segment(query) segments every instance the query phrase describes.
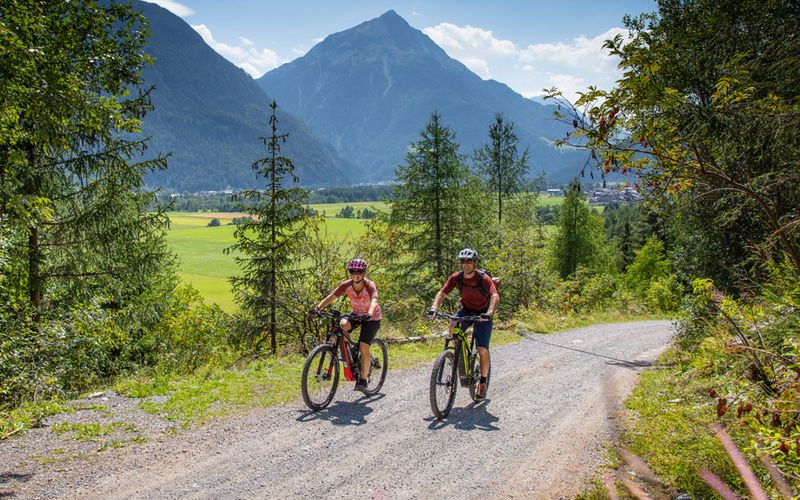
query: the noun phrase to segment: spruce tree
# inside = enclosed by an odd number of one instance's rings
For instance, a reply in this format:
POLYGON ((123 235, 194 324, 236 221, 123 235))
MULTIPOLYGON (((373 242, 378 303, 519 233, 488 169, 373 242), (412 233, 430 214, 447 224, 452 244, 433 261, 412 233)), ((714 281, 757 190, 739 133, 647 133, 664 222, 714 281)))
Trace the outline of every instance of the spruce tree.
POLYGON ((399 166, 396 172, 397 183, 392 201, 392 221, 403 228, 407 235, 408 249, 412 257, 409 263, 410 268, 418 270, 429 269, 437 279, 444 278, 450 268, 457 249, 465 245, 464 240, 471 224, 465 209, 465 201, 470 198, 465 191, 469 178, 469 173, 459 152, 454 132, 444 125, 438 112, 434 112, 425 127, 420 133, 420 140, 410 146, 406 158, 406 165, 399 166))
POLYGON ((242 209, 252 217, 244 220, 237 228, 234 234, 237 242, 225 251, 242 253, 234 259, 242 268, 243 274, 231 278, 235 298, 247 316, 245 328, 256 351, 260 349, 265 339, 269 337, 271 353, 277 354, 277 315, 282 306, 283 296, 280 290, 288 281, 299 276, 292 264, 299 259, 299 236, 303 233, 307 219, 304 203, 309 193, 298 187, 287 187, 288 180, 296 184, 299 180, 295 174, 292 160, 280 154, 280 145, 286 142, 288 134, 278 134, 277 102, 273 100, 269 106, 271 110, 269 121, 271 136, 260 138, 267 148, 267 156, 254 162, 252 167, 257 177, 266 180, 265 190, 248 190, 240 192, 235 198, 242 201, 242 209))
POLYGON ((101 297, 106 307, 121 309, 159 288, 172 285, 171 259, 163 234, 168 220, 162 212, 150 212, 155 196, 145 188, 144 176, 155 169, 167 167, 164 157, 135 162, 147 145, 137 137, 143 116, 151 109, 148 89, 142 87, 141 69, 151 60, 143 51, 148 34, 144 18, 128 5, 82 0, 67 2, 33 2, 12 0, 4 3, 0 31, 0 102, 0 219, 12 244, 9 259, 14 275, 5 289, 4 303, 30 310, 37 322, 47 313, 57 314, 74 304, 101 297))

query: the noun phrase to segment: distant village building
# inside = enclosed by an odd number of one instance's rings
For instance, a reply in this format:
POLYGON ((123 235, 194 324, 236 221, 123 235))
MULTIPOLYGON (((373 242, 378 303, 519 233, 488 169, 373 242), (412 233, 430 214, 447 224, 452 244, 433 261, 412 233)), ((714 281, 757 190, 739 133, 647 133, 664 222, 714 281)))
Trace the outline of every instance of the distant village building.
POLYGON ((613 203, 627 203, 639 201, 642 197, 638 191, 631 187, 623 187, 621 188, 602 188, 590 190, 588 193, 588 201, 590 205, 607 205, 613 203))
POLYGON ((564 192, 563 189, 557 188, 550 188, 552 189, 547 189, 546 192, 547 195, 552 197, 557 196, 564 196, 564 192))

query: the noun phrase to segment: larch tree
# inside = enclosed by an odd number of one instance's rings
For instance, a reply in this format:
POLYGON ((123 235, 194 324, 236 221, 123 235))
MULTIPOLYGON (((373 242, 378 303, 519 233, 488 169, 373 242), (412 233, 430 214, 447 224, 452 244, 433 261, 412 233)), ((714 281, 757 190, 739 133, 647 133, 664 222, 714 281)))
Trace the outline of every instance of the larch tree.
POLYGON ((410 146, 406 158, 406 164, 399 167, 396 172, 397 184, 391 204, 392 222, 402 227, 407 236, 407 246, 412 257, 409 265, 416 269, 428 269, 438 279, 444 278, 450 268, 455 254, 460 246, 467 246, 464 242, 469 232, 470 222, 466 216, 465 202, 471 198, 467 188, 470 176, 459 152, 454 132, 444 125, 438 112, 434 112, 430 120, 420 133, 420 140, 410 146))
POLYGON ((502 223, 503 203, 509 196, 520 191, 524 188, 525 177, 528 171, 528 158, 529 154, 527 147, 521 154, 518 150, 519 140, 514 130, 513 122, 508 121, 498 112, 495 117, 495 122, 489 127, 489 142, 473 152, 473 161, 477 171, 484 180, 489 190, 496 194, 498 223, 502 223))

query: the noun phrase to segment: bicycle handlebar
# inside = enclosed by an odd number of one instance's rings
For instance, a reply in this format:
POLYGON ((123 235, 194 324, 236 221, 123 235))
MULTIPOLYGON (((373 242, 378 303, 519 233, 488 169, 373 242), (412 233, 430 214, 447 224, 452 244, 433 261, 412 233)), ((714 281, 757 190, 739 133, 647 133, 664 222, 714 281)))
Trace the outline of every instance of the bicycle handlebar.
POLYGON ((329 317, 335 319, 340 319, 344 317, 354 317, 353 313, 342 314, 340 311, 336 310, 327 311, 323 310, 312 310, 310 314, 320 317, 329 317))
POLYGON ((447 319, 451 321, 466 321, 479 322, 484 320, 484 317, 480 315, 462 316, 461 317, 438 311, 436 311, 434 317, 435 318, 440 318, 447 319))

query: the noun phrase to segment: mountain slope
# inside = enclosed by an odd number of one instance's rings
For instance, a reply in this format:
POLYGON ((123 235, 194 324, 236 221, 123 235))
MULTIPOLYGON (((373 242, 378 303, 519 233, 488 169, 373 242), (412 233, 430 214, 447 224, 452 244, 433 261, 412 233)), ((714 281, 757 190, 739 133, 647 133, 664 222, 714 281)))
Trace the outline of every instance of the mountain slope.
MULTIPOLYGON (((269 134, 268 119, 269 98, 251 77, 211 49, 194 30, 181 19, 160 6, 135 0, 134 7, 143 12, 151 24, 151 36, 146 51, 155 58, 155 63, 144 70, 145 83, 156 85, 152 98, 155 110, 146 116, 143 125, 144 135, 152 136, 150 147, 151 151, 172 152, 168 171, 151 174, 147 180, 151 185, 189 191, 260 186, 250 166, 256 159, 266 156, 266 148, 258 138, 269 134)), ((305 185, 340 185, 348 182, 352 166, 340 158, 332 147, 315 134, 299 119, 286 112, 282 102, 278 100, 279 133, 289 133, 288 141, 282 146, 282 153, 293 160, 301 183, 305 185)))
POLYGON ((482 80, 459 62, 451 58, 427 36, 412 27, 393 11, 345 31, 328 36, 305 55, 262 76, 258 81, 263 88, 330 142, 342 156, 370 173, 368 180, 392 179, 395 167, 405 161, 405 151, 411 142, 418 140, 419 133, 434 110, 439 111, 445 124, 455 131, 463 152, 470 153, 487 141, 489 127, 497 111, 513 121, 522 145, 531 147, 531 173, 547 172, 549 182, 561 182, 575 175, 585 159, 585 155, 574 151, 558 151, 550 144, 553 139, 563 137, 566 131, 563 126, 552 119, 551 108, 525 98, 499 82, 482 80))

